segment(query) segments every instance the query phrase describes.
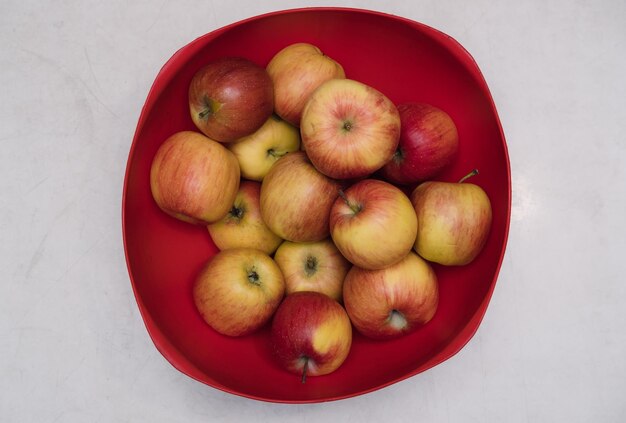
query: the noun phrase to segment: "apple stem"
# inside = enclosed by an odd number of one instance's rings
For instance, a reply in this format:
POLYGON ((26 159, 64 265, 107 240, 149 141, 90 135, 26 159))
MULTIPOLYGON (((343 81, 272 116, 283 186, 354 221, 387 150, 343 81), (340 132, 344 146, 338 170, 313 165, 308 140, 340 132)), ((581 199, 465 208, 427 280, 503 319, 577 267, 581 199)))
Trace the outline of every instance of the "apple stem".
POLYGON ((304 384, 306 383, 306 378, 308 367, 309 359, 308 357, 304 357, 304 363, 301 380, 301 383, 304 384))
POLYGON ((346 204, 354 213, 358 213, 361 209, 361 207, 350 202, 344 192, 340 189, 338 193, 341 198, 343 199, 346 204))
POLYGON ((478 169, 473 169, 473 170, 458 181, 458 183, 462 183, 469 178, 479 174, 479 173, 478 169))
POLYGON ((310 277, 311 276, 316 273, 317 267, 317 260, 316 258, 312 256, 308 256, 306 260, 305 267, 305 271, 306 275, 310 277))

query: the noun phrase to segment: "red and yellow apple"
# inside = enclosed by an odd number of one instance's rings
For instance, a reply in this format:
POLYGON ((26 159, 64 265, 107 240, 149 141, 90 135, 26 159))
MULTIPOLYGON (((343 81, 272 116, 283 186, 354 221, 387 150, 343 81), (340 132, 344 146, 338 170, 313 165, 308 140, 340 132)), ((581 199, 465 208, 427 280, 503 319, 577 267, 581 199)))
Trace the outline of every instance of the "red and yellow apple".
POLYGON ((262 182, 260 198, 261 215, 264 221, 271 230, 281 238, 295 242, 310 242, 319 241, 329 236, 329 218, 330 210, 339 192, 339 184, 316 170, 309 160, 304 152, 293 152, 279 159, 270 170, 262 182))
POLYGON ((157 151, 151 165, 150 184, 152 195, 159 208, 171 216, 190 223, 205 224, 217 221, 224 217, 232 205, 238 190, 240 181, 240 172, 238 162, 234 155, 221 144, 198 133, 190 131, 183 131, 174 134, 164 141, 157 151))
POLYGON ((302 384, 308 375, 315 376, 329 374, 341 366, 349 354, 352 341, 352 328, 349 318, 344 309, 338 302, 321 293, 308 291, 302 291, 286 296, 276 312, 272 322, 271 331, 271 339, 275 355, 280 365, 285 369, 291 372, 302 376, 302 384))
POLYGON ((267 71, 274 83, 274 101, 276 113, 292 125, 299 126, 303 108, 310 95, 319 85, 328 80, 338 78, 345 78, 345 74, 341 65, 331 58, 323 54, 319 48, 309 43, 297 43, 288 46, 281 50, 272 58, 267 67, 267 71))
POLYGON ((209 137, 220 142, 230 142, 254 132, 261 127, 271 114, 273 110, 273 87, 272 82, 265 69, 247 59, 239 57, 225 57, 214 60, 196 72, 191 81, 188 93, 191 118, 199 130, 209 137))
POLYGON ((492 211, 489 197, 480 186, 465 182, 466 178, 479 172, 475 170, 457 183, 434 181, 425 182, 417 186, 411 194, 411 200, 419 220, 419 226, 415 243, 415 249, 420 256, 427 260, 444 265, 463 266, 474 260, 483 249, 490 231, 492 219, 492 211))
POLYGON ((300 150, 300 134, 298 129, 273 114, 256 132, 227 145, 229 149, 237 158, 239 162, 242 177, 249 180, 261 181, 269 171, 269 170, 279 158, 291 152, 300 150))
POLYGON ((199 274, 193 288, 194 302, 204 321, 219 333, 230 336, 244 336, 254 332, 269 322, 279 305, 284 295, 284 280, 278 265, 266 254, 259 250, 246 248, 236 248, 219 252, 208 261, 199 274))
POLYGON ((330 219, 330 228, 333 241, 344 257, 357 266, 367 269, 380 269, 398 262, 410 252, 415 242, 418 225, 418 220, 409 198, 398 188, 386 182, 372 179, 365 179, 348 188, 335 202, 331 210, 330 219))
POLYGON ((318 242, 298 243, 285 241, 279 246, 274 255, 274 259, 279 266, 285 279, 286 295, 301 291, 313 291, 322 293, 337 301, 341 301, 343 281, 346 274, 350 267, 349 262, 342 256, 330 238, 318 242))
POLYGON ((378 270, 367 270, 354 266, 347 274, 344 283, 344 305, 352 323, 359 332, 368 337, 376 339, 389 339, 406 334, 424 325, 432 319, 438 307, 438 284, 435 272, 427 262, 412 252, 399 262, 389 267, 378 270))
POLYGON ((458 149, 458 134, 456 126, 450 116, 444 111, 431 105, 423 103, 405 103, 397 106, 400 114, 401 126, 399 145, 391 160, 382 168, 381 173, 385 179, 395 184, 403 184, 407 185, 433 178, 452 161, 458 149))
POLYGON ((272 232, 263 221, 260 211, 260 183, 252 181, 243 180, 240 184, 239 190, 231 207, 226 216, 219 221, 207 226, 208 231, 217 247, 221 250, 236 248, 254 248, 271 255, 281 243, 282 239, 272 232))
POLYGON ((301 135, 304 148, 311 161, 319 171, 330 177, 340 179, 348 179, 366 176, 381 168, 392 159, 398 145, 400 133, 400 116, 394 104, 381 92, 363 83, 348 79, 333 79, 324 83, 314 91, 305 106, 301 121, 301 135))

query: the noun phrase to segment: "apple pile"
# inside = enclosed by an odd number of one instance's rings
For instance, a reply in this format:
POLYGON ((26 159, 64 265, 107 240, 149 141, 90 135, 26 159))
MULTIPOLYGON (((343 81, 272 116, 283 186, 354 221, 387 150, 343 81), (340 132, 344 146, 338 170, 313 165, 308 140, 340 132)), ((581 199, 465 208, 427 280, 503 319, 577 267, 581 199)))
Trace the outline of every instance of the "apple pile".
POLYGON ((297 43, 278 51, 265 68, 241 57, 227 57, 212 61, 196 73, 189 86, 189 113, 198 130, 174 133, 162 143, 153 159, 150 176, 152 196, 160 209, 174 218, 206 227, 219 252, 209 259, 198 275, 192 291, 195 304, 204 321, 216 331, 227 336, 246 336, 269 324, 277 364, 303 377, 327 374, 341 366, 351 349, 353 328, 366 337, 383 340, 402 336, 427 324, 436 313, 439 299, 437 275, 430 263, 460 267, 474 260, 483 248, 490 230, 492 214, 489 198, 479 186, 464 181, 477 170, 455 183, 433 180, 453 160, 458 150, 458 132, 449 114, 429 104, 414 102, 397 105, 375 88, 346 77, 343 67, 311 44, 297 43))

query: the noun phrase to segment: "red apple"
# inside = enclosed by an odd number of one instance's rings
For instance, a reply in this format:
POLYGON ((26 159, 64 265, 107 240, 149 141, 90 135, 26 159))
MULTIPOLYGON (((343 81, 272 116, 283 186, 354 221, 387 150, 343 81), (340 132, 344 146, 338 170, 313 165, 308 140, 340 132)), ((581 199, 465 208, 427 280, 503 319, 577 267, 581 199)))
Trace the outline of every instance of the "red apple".
POLYGON ((339 303, 327 296, 317 292, 304 291, 294 293, 285 297, 275 314, 271 328, 271 341, 279 364, 288 371, 302 376, 303 384, 307 375, 314 376, 329 374, 341 366, 349 354, 352 338, 352 329, 350 321, 344 309, 339 303))
POLYGON ((238 248, 221 251, 210 259, 198 275, 193 290, 193 296, 195 304, 206 323, 219 333, 230 336, 243 336, 254 332, 269 322, 284 296, 284 280, 278 265, 266 254, 256 249, 238 248))
POLYGON ((336 246, 351 263, 366 269, 380 269, 398 262, 410 252, 414 244, 417 232, 418 222, 414 209, 408 197, 398 188, 384 181, 367 179, 357 183, 346 190, 341 197, 336 200, 331 210, 330 221, 331 236, 336 246))
POLYGON ((272 254, 281 243, 282 239, 273 233, 263 221, 260 211, 260 183, 243 180, 240 185, 239 190, 231 208, 223 219, 207 226, 210 235, 217 247, 221 250, 236 248, 253 248, 258 249, 268 254, 272 254))
POLYGON ((313 291, 322 293, 336 300, 341 302, 343 280, 350 267, 349 263, 342 255, 330 239, 326 239, 322 241, 307 243, 297 243, 285 241, 277 248, 274 258, 284 275, 287 295, 300 291, 313 291))
POLYGON ((345 78, 345 74, 341 65, 329 57, 323 54, 319 48, 307 43, 297 43, 288 46, 281 50, 272 58, 267 67, 267 71, 274 83, 274 100, 276 113, 292 125, 299 126, 303 108, 306 102, 314 90, 325 81, 336 78, 345 78))
POLYGON ((242 178, 258 181, 262 180, 276 161, 285 155, 291 152, 298 151, 300 147, 300 134, 298 129, 277 117, 276 115, 272 115, 260 129, 248 136, 239 139, 227 146, 232 153, 236 156, 240 164, 241 174, 242 178))
POLYGON ((215 60, 199 70, 194 76, 189 87, 189 105, 191 117, 196 126, 207 136, 219 142, 230 142, 254 132, 262 126, 270 116, 273 110, 273 89, 272 82, 265 69, 246 59, 238 57, 227 57, 215 60))
POLYGON ((319 171, 330 177, 340 179, 358 178, 371 174, 385 165, 392 157, 397 148, 400 132, 400 117, 395 105, 383 94, 374 88, 353 80, 345 79, 335 79, 326 82, 316 89, 309 99, 302 114, 301 127, 302 143, 311 161, 319 171))
POLYGON ((166 213, 181 220, 192 223, 212 223, 224 217, 232 205, 238 190, 240 179, 239 165, 235 156, 222 145, 198 133, 190 131, 183 131, 170 136, 158 149, 151 165, 150 180, 151 192, 156 203, 166 213))
POLYGON ((344 303, 348 314, 356 329, 365 336, 377 339, 394 338, 410 332, 431 320, 435 313, 438 305, 438 285, 435 272, 427 262, 411 252, 398 263, 382 270, 367 270, 355 266, 348 273, 344 282, 344 303))
POLYGON ((422 103, 406 103, 398 106, 401 122, 401 129, 399 145, 392 159, 383 167, 381 174, 388 181, 398 184, 410 184, 429 179, 435 176, 452 161, 458 149, 458 135, 456 126, 450 116, 442 110, 431 105, 422 103))
POLYGON ((490 231, 492 219, 492 211, 489 198, 483 189, 477 185, 464 182, 468 177, 475 175, 479 172, 475 169, 458 183, 433 181, 425 182, 416 187, 410 196, 419 220, 419 226, 414 248, 424 259, 444 265, 463 266, 474 260, 483 249, 490 231))
POLYGON ((261 214, 268 227, 281 238, 295 242, 310 242, 319 241, 329 236, 329 218, 330 210, 339 192, 339 184, 316 170, 309 160, 304 152, 293 152, 279 159, 270 170, 262 182, 260 198, 261 214))

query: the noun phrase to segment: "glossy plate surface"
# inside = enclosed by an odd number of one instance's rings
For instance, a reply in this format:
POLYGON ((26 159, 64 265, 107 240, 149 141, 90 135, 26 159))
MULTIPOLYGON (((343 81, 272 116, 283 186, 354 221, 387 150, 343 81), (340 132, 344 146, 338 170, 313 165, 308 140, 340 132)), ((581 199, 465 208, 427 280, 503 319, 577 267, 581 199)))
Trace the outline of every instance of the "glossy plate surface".
POLYGON ((479 69, 469 53, 452 38, 430 27, 398 17, 370 11, 335 8, 312 8, 277 12, 253 18, 219 29, 197 39, 176 52, 157 75, 141 114, 129 155, 124 185, 122 218, 125 253, 133 290, 147 329, 156 347, 173 366, 190 377, 227 392, 260 400, 280 402, 319 402, 350 397, 378 389, 431 368, 459 351, 475 333, 485 312, 496 282, 507 240, 511 200, 510 169, 505 140, 491 95, 479 69), (397 340, 381 342, 370 341, 356 334, 350 355, 340 369, 328 376, 309 378, 304 386, 299 378, 279 368, 272 358, 267 328, 252 336, 237 339, 220 336, 205 324, 193 305, 191 289, 195 276, 203 263, 217 251, 205 228, 180 222, 160 212, 152 199, 149 184, 150 165, 157 148, 169 135, 182 130, 196 130, 188 113, 187 90, 193 74, 208 61, 223 56, 243 56, 263 66, 283 47, 296 42, 310 42, 342 64, 348 77, 368 84, 383 92, 394 102, 419 101, 430 103, 448 112, 457 124, 460 140, 459 156, 439 180, 456 181, 475 167, 481 172, 471 180, 484 188, 493 204, 493 226, 485 249, 473 263, 461 268, 435 267, 440 282, 440 304, 435 318, 421 330, 397 340))

